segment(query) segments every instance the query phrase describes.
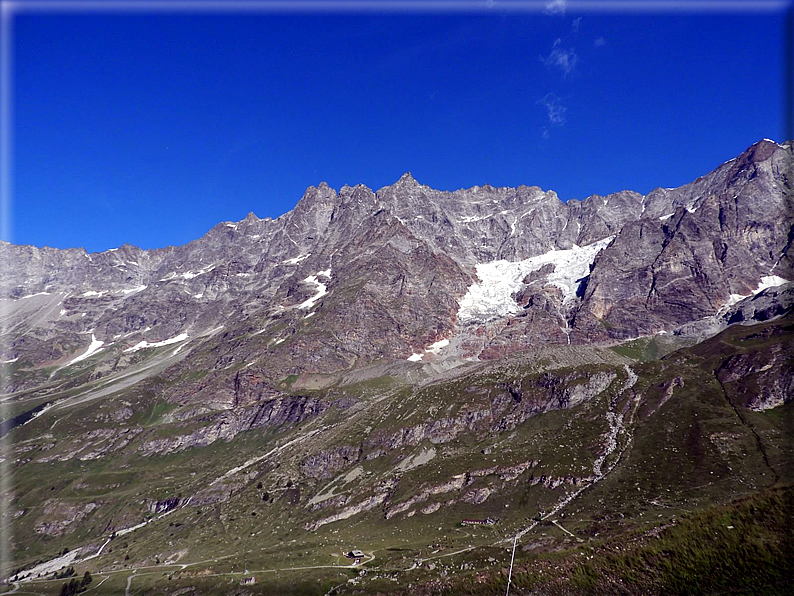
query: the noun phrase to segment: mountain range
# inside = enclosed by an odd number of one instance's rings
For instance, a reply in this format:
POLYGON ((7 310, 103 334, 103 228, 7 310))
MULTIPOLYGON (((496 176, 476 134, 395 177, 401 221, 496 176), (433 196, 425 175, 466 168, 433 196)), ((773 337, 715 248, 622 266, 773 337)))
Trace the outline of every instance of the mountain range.
POLYGON ((679 188, 658 188, 645 195, 629 191, 565 202, 538 187, 498 188, 487 185, 452 192, 433 190, 408 174, 376 192, 364 186, 310 186, 293 210, 280 217, 223 222, 187 245, 147 250, 128 245, 100 253, 0 243, 0 291, 3 375, 4 521, 11 529, 12 560, 1 573, 11 583, 24 581, 44 593, 60 589, 69 567, 90 571, 109 593, 494 593, 514 580, 513 593, 718 593, 736 585, 737 569, 713 569, 719 556, 747 567, 738 585, 790 589, 791 576, 780 560, 793 551, 783 523, 791 512, 792 366, 794 143, 762 140, 711 172, 679 188), (705 542, 694 555, 684 545, 694 537, 705 542), (750 509, 767 512, 774 521, 753 519, 750 509), (507 567, 516 535, 515 572, 507 567), (716 524, 719 540, 705 546, 716 524), (724 527, 742 528, 739 539, 724 527))

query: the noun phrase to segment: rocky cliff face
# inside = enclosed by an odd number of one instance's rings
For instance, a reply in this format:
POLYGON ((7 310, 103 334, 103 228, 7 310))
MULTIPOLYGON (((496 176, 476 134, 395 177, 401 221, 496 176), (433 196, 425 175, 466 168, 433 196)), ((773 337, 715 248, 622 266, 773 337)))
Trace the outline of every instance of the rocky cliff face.
MULTIPOLYGON (((533 187, 506 188, 478 187, 452 192, 436 191, 405 175, 392 185, 375 192, 362 185, 333 190, 325 184, 309 188, 294 210, 275 220, 250 215, 239 223, 221 223, 201 238, 185 246, 146 251, 128 245, 101 253, 0 244, 0 259, 7 264, 0 283, 6 315, 3 360, 15 360, 33 379, 39 366, 76 366, 91 359, 105 360, 112 371, 165 345, 183 345, 188 352, 204 341, 210 348, 213 371, 235 363, 256 361, 260 371, 274 381, 299 372, 335 373, 381 360, 493 358, 538 343, 588 343, 666 332, 717 314, 769 286, 779 286, 792 279, 792 146, 764 140, 702 178, 677 189, 658 189, 644 196, 629 191, 562 203, 553 192, 533 187)), ((11 389, 26 383, 12 378, 11 389)))

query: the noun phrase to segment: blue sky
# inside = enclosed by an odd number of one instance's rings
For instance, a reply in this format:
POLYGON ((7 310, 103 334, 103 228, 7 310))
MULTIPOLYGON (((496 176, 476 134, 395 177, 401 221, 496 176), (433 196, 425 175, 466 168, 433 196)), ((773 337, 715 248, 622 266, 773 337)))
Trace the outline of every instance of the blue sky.
POLYGON ((629 14, 567 11, 499 14, 498 7, 490 14, 395 13, 134 13, 22 12, 14 16, 14 183, 11 240, 15 243, 99 251, 129 243, 148 248, 187 243, 221 221, 242 219, 247 213, 275 217, 293 208, 307 187, 325 181, 334 187, 363 183, 374 190, 395 181, 407 170, 422 183, 447 190, 489 183, 495 186, 535 185, 556 191, 563 200, 630 189, 645 193, 658 186, 679 186, 717 167, 763 137, 784 140, 784 18, 782 13, 629 14))

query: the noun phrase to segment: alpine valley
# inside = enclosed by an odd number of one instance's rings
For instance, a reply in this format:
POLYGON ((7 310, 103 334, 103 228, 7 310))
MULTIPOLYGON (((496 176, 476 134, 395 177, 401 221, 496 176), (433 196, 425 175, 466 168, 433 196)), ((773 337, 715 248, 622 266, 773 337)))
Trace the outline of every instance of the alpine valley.
POLYGON ((530 186, 436 191, 407 175, 375 192, 365 186, 309 187, 294 209, 280 217, 222 222, 188 245, 146 251, 129 245, 100 253, 0 244, 2 347, 3 518, 10 546, 2 591, 31 594, 222 595, 275 594, 782 594, 794 591, 794 460, 794 334, 794 143, 763 140, 690 184, 641 194, 629 191, 562 203, 555 193, 530 186))

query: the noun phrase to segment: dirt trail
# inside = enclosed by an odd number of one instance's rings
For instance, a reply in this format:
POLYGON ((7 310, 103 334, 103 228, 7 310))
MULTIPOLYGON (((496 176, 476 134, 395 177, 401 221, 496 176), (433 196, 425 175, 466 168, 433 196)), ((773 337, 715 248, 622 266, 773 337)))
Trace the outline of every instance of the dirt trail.
MULTIPOLYGON (((630 367, 624 364, 627 375, 625 384, 610 401, 609 408, 606 414, 609 430, 607 434, 603 452, 595 461, 593 465, 594 479, 563 498, 546 514, 516 534, 519 539, 535 528, 540 522, 549 519, 566 506, 584 491, 598 483, 612 471, 617 464, 616 460, 605 472, 602 468, 605 462, 618 449, 617 437, 625 428, 622 416, 616 413, 618 397, 631 390, 639 378, 630 367)), ((496 546, 512 541, 514 537, 509 537, 495 543, 496 546)))

